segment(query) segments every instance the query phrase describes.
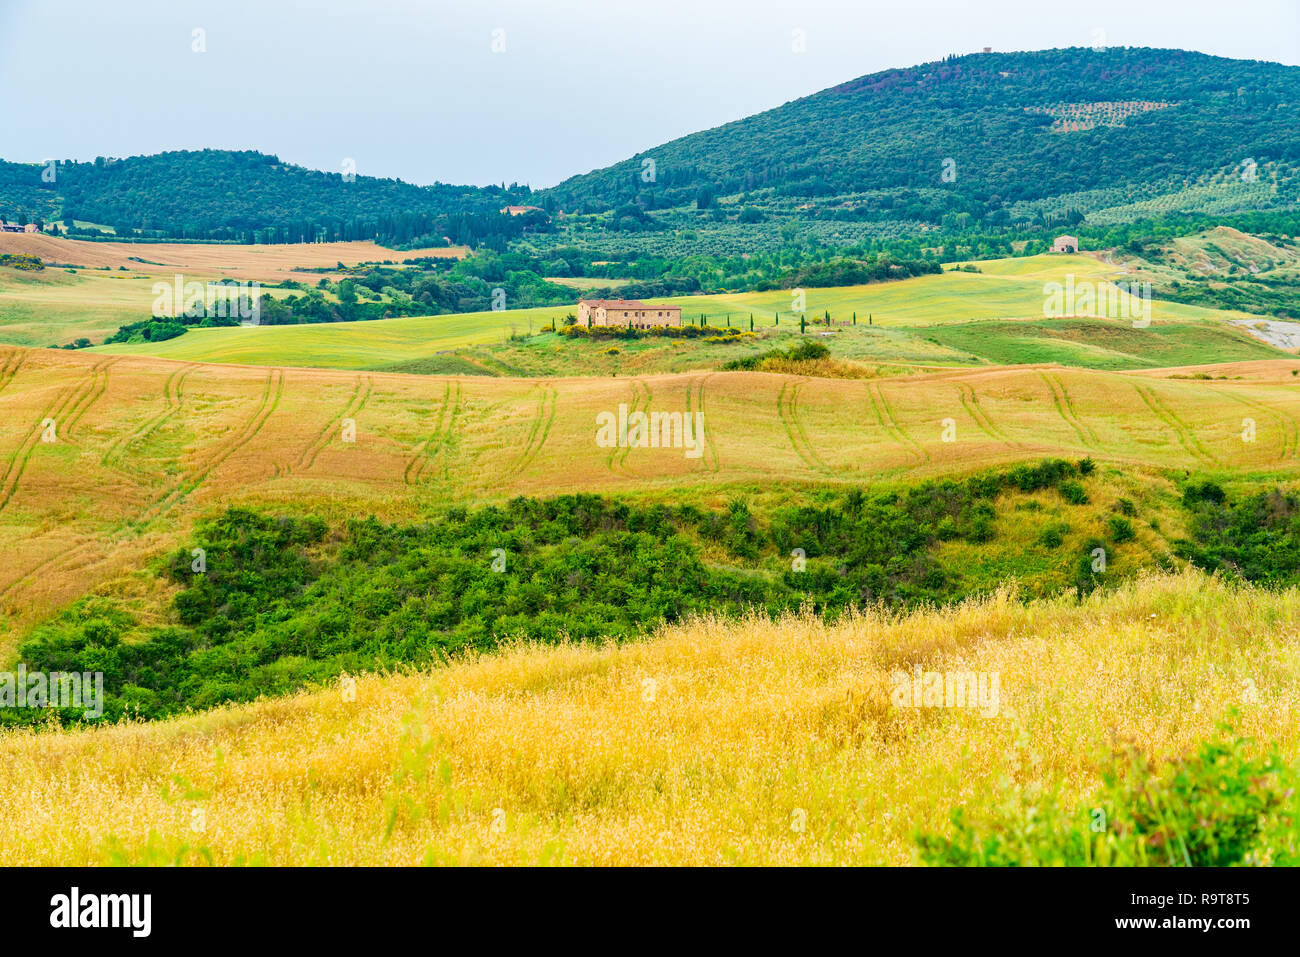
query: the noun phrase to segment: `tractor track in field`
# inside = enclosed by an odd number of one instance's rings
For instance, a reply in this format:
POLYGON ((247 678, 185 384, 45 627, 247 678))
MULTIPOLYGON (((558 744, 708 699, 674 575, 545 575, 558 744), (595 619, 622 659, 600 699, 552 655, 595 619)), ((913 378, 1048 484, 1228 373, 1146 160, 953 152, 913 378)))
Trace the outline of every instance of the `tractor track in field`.
POLYGON ((969 384, 962 382, 958 382, 960 399, 964 408, 977 425, 987 436, 1012 448, 1022 448, 1021 443, 1012 439, 997 426, 993 422, 991 418, 980 408, 978 396, 969 384))
MULTIPOLYGON (((700 426, 695 437, 697 441, 702 441, 702 452, 706 459, 712 458, 711 472, 718 473, 722 469, 716 445, 710 437, 710 433, 705 426, 700 426)), ((705 423, 707 417, 705 413, 706 407, 706 387, 709 380, 713 377, 714 373, 710 373, 703 376, 699 381, 696 393, 696 409, 700 414, 698 422, 705 423)), ((688 411, 690 408, 690 400, 688 391, 688 411)))
MULTIPOLYGON (((626 467, 626 457, 630 451, 628 437, 624 435, 619 435, 606 460, 607 469, 612 473, 631 477, 626 467)), ((649 391, 639 379, 631 379, 630 384, 632 394, 628 404, 628 414, 629 420, 633 412, 639 411, 643 388, 648 402, 649 391)))
MULTIPOLYGON (((34 578, 47 572, 61 574, 78 571, 95 564, 97 550, 122 540, 119 536, 123 530, 138 524, 141 520, 134 520, 115 529, 108 538, 82 542, 39 563, 0 589, 0 599, 7 595, 14 589, 34 578)), ((132 445, 151 434, 180 409, 183 394, 181 388, 184 380, 199 364, 191 363, 174 371, 164 384, 164 409, 154 415, 139 428, 120 439, 104 453, 100 463, 122 474, 128 474, 116 463, 132 445)), ((146 509, 157 503, 157 498, 146 509)))
POLYGON ((188 474, 182 476, 180 482, 169 492, 157 499, 147 507, 135 524, 145 525, 165 514, 187 498, 205 482, 214 470, 251 441, 259 433, 278 406, 284 387, 284 369, 275 368, 268 371, 262 395, 257 408, 234 437, 217 448, 206 461, 188 474))
POLYGON ((899 445, 915 456, 919 462, 929 461, 931 457, 928 451, 907 436, 899 424, 883 394, 879 383, 869 382, 866 387, 867 395, 877 420, 883 431, 899 445))
POLYGON ((816 472, 829 475, 833 472, 815 451, 799 418, 797 406, 798 394, 803 383, 799 382, 784 382, 778 397, 778 414, 793 449, 806 466, 816 472))
POLYGON ((1246 406, 1263 412, 1279 424, 1282 434, 1282 447, 1278 458, 1283 461, 1289 458, 1295 457, 1300 446, 1300 430, 1294 418, 1257 400, 1238 395, 1216 388, 1210 390, 1246 406))
POLYGON ((53 420, 56 442, 60 440, 61 426, 58 419, 66 412, 83 406, 88 397, 102 395, 102 385, 97 393, 96 386, 100 381, 100 368, 111 363, 106 358, 88 368, 89 376, 83 375, 71 384, 62 389, 42 412, 24 437, 18 448, 9 457, 4 473, 0 478, 0 511, 6 507, 14 494, 29 461, 45 430, 44 422, 53 420))
POLYGON ((84 415, 105 393, 108 385, 109 369, 121 360, 117 356, 110 361, 98 364, 93 369, 92 382, 86 394, 68 413, 67 418, 60 430, 65 438, 72 435, 76 425, 84 415))
POLYGON ((407 485, 417 484, 423 476, 425 469, 441 455, 447 446, 454 431, 456 421, 461 411, 461 387, 458 380, 453 380, 446 383, 442 400, 433 432, 421 442, 407 463, 404 474, 404 480, 407 485))
POLYGON ((198 363, 188 363, 172 372, 164 384, 163 397, 164 407, 134 431, 125 434, 111 444, 101 457, 101 465, 121 471, 119 464, 132 445, 145 439, 158 429, 180 409, 183 398, 183 388, 186 378, 198 367, 198 363))
MULTIPOLYGON (((633 412, 640 411, 646 416, 648 430, 649 407, 652 400, 651 391, 643 380, 636 379, 632 381, 633 391, 633 400, 629 407, 629 419, 633 412)), ((634 477, 627 466, 627 460, 631 450, 630 435, 628 441, 622 447, 615 450, 614 460, 614 470, 628 477, 634 477)))
POLYGON ((541 390, 535 414, 523 449, 520 455, 510 467, 512 473, 521 472, 529 466, 547 440, 554 420, 558 393, 551 385, 543 383, 538 386, 541 390))
POLYGON ((12 581, 0 588, 0 599, 8 596, 10 592, 32 579, 47 574, 63 574, 70 571, 76 571, 92 566, 96 560, 94 551, 99 542, 82 542, 65 551, 58 552, 28 570, 12 581))
POLYGON ((355 419, 368 400, 373 387, 373 378, 368 375, 358 375, 355 381, 354 389, 343 409, 327 423, 300 456, 296 466, 285 466, 282 472, 287 474, 295 469, 310 469, 320 453, 327 445, 343 421, 350 418, 355 419))
POLYGON ((1173 430, 1178 441, 1191 456, 1208 465, 1217 467, 1220 463, 1202 447, 1191 429, 1179 418, 1161 403, 1153 391, 1134 383, 1134 389, 1153 414, 1173 430))
MULTIPOLYGON (((71 409, 74 422, 103 394, 107 384, 107 369, 114 362, 102 360, 89 367, 89 379, 84 376, 58 394, 40 415, 40 419, 25 437, 23 443, 10 459, 4 475, 0 480, 0 511, 5 508, 15 493, 27 464, 44 431, 43 423, 49 419, 55 420, 56 442, 59 428, 58 418, 71 409)), ((20 585, 52 569, 58 569, 93 552, 96 542, 86 541, 51 556, 28 570, 0 589, 0 597, 4 597, 20 585)), ((75 567, 80 568, 93 563, 93 557, 75 567)), ((9 371, 9 378, 17 369, 16 363, 9 371)))
POLYGON ((1040 375, 1052 394, 1053 402, 1060 417, 1069 425, 1079 438, 1084 447, 1091 451, 1099 451, 1096 437, 1078 417, 1065 386, 1057 377, 1040 371, 1040 375))
POLYGON ((4 391, 13 380, 27 356, 27 350, 11 349, 5 360, 3 367, 0 367, 0 392, 4 391))

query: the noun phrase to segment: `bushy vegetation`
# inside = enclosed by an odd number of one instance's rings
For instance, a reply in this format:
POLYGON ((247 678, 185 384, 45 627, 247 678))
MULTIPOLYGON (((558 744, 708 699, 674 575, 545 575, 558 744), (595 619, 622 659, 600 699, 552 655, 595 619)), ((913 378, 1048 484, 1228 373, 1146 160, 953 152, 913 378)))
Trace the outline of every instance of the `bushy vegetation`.
POLYGON ((1232 498, 1220 485, 1210 481, 1200 481, 1187 485, 1182 501, 1191 513, 1190 539, 1176 543, 1176 553, 1208 571, 1217 571, 1255 583, 1293 584, 1300 580, 1300 501, 1295 493, 1277 489, 1232 498))
MULTIPOLYGON (((436 660, 462 648, 488 648, 516 634, 540 640, 626 638, 694 614, 758 612, 771 615, 804 608, 823 615, 877 603, 898 607, 957 600, 971 593, 960 569, 945 567, 932 553, 942 541, 992 539, 997 498, 1006 488, 1029 492, 1058 485, 1080 469, 1076 464, 1055 460, 958 481, 924 482, 900 491, 851 490, 776 509, 764 522, 739 498, 718 510, 663 505, 637 506, 589 494, 546 500, 517 498, 504 507, 453 510, 436 524, 389 526, 370 519, 331 530, 322 521, 231 510, 200 525, 194 545, 203 550, 201 571, 190 547, 175 551, 164 573, 181 588, 173 601, 174 624, 142 628, 127 608, 107 598, 86 598, 31 634, 19 651, 30 669, 103 671, 109 715, 132 711, 147 718, 285 691, 338 674, 436 660)), ((27 714, 0 713, 0 720, 34 720, 27 714)))
POLYGON ((37 272, 45 269, 44 263, 39 257, 23 254, 0 254, 0 267, 8 267, 23 271, 37 272))
POLYGON ((723 370, 737 370, 752 371, 760 369, 767 363, 774 360, 794 363, 819 361, 830 357, 830 348, 823 343, 813 340, 802 340, 786 349, 775 348, 759 354, 730 361, 723 366, 723 370))
POLYGON ((952 837, 923 832, 916 837, 922 860, 931 865, 970 866, 1169 866, 1300 865, 1300 775, 1277 754, 1252 758, 1250 743, 1223 729, 1219 736, 1203 743, 1195 753, 1169 762, 1155 762, 1131 746, 1115 754, 1103 771, 1103 783, 1098 791, 1074 808, 1053 794, 1028 802, 988 822, 975 822, 960 808, 952 816, 952 837))

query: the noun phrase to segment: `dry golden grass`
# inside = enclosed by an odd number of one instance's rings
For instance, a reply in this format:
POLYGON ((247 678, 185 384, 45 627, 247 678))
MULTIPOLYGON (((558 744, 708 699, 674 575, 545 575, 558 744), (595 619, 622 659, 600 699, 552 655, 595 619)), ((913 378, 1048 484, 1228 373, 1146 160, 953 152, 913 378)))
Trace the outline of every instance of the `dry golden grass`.
POLYGON ((350 266, 365 262, 400 261, 411 258, 464 256, 469 251, 464 247, 429 248, 399 252, 368 241, 306 244, 257 245, 181 243, 121 243, 75 240, 40 234, 0 234, 0 253, 16 253, 37 256, 48 263, 96 268, 126 268, 135 272, 169 277, 178 271, 192 273, 196 277, 223 277, 274 282, 289 279, 314 281, 319 275, 301 270, 334 267, 340 262, 350 266))
POLYGON ((1293 706, 1300 661, 1300 592, 1241 590, 1193 572, 1144 578, 1108 595, 1022 604, 1008 591, 978 603, 896 619, 869 612, 830 626, 813 618, 688 623, 623 646, 518 647, 422 673, 358 679, 354 701, 338 687, 152 725, 125 724, 89 731, 0 734, 1 857, 11 863, 62 864, 146 862, 314 864, 509 863, 910 863, 914 829, 944 830, 953 806, 986 811, 1020 791, 1058 790, 1072 803, 1090 792, 1109 744, 1122 737, 1163 758, 1193 750, 1236 707, 1238 730, 1293 755, 1300 749, 1300 718, 1293 706), (966 709, 900 709, 889 701, 890 673, 920 663, 928 670, 973 670, 1000 675, 1000 710, 990 718, 966 709))
POLYGON ((464 378, 176 363, 157 359, 13 349, 0 356, 0 605, 2 654, 25 625, 111 578, 137 572, 148 557, 175 546, 197 515, 234 504, 312 511, 334 521, 372 513, 393 521, 418 519, 452 504, 585 491, 629 494, 688 493, 717 504, 738 491, 762 491, 790 483, 847 484, 951 474, 1047 456, 1091 457, 1133 468, 1175 468, 1265 479, 1293 477, 1300 463, 1300 399, 1288 363, 1252 367, 1249 379, 1204 381, 1043 367, 899 376, 877 380, 816 379, 764 373, 703 373, 626 378, 525 380, 464 378), (705 412, 706 450, 698 459, 678 449, 605 449, 595 443, 595 416, 625 403, 632 409, 705 412), (1256 420, 1256 442, 1242 442, 1242 420, 1256 420), (356 442, 343 442, 343 420, 356 420, 356 442), (57 442, 42 442, 45 420, 55 421, 57 442), (943 442, 944 419, 952 419, 956 441, 943 442))

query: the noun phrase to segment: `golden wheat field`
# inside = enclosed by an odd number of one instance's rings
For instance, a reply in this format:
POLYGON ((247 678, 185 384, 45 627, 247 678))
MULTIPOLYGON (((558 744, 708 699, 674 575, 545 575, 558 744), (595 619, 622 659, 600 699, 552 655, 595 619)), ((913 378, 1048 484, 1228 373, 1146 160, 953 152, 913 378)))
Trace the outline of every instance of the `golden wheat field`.
POLYGON ((1188 752, 1236 708, 1236 728, 1294 754, 1300 746, 1300 718, 1293 707, 1300 664, 1300 591, 1262 592, 1189 572, 1144 578, 1087 600, 1019 601, 1009 588, 978 602, 898 618, 870 610, 830 625, 816 618, 688 622, 623 645, 509 646, 498 653, 423 672, 381 677, 156 724, 124 724, 76 732, 1 732, 0 857, 36 864, 190 863, 347 864, 485 863, 908 864, 915 829, 945 831, 952 807, 982 813, 1023 795, 1055 790, 1072 803, 1086 799, 1109 747, 1123 739, 1165 758, 1188 752), (891 674, 915 668, 977 671, 1000 676, 996 714, 961 708, 899 708, 890 701, 891 674))
POLYGON ((97 242, 21 233, 0 235, 0 253, 35 255, 49 264, 112 269, 124 268, 141 273, 169 276, 178 271, 190 272, 196 277, 210 276, 275 282, 288 279, 311 280, 320 276, 307 270, 331 269, 335 266, 430 257, 461 257, 468 252, 463 246, 419 249, 398 253, 369 241, 264 245, 193 243, 127 243, 97 242))
POLYGON ((127 574, 182 536, 195 517, 233 503, 312 511, 331 519, 372 513, 394 521, 423 517, 455 503, 580 492, 689 495, 719 501, 736 488, 761 491, 795 483, 831 485, 965 472, 1002 463, 1059 455, 1130 465, 1269 478, 1292 477, 1300 464, 1300 400, 1289 360, 1216 367, 1224 379, 1197 380, 1176 371, 1126 375, 1042 366, 905 376, 879 380, 835 380, 740 372, 601 379, 480 379, 204 364, 14 348, 0 356, 0 598, 8 647, 21 627, 116 575, 127 574), (596 416, 620 409, 704 414, 704 441, 698 458, 679 448, 605 448, 597 444, 596 416), (1254 441, 1243 440, 1245 421, 1254 422, 1254 441))

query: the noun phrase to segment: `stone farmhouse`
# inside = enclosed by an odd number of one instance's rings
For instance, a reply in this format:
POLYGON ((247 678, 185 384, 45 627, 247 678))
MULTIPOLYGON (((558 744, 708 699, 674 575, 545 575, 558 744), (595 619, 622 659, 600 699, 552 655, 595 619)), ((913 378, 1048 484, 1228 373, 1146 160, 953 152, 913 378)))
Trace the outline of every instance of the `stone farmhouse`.
POLYGON ((1052 252, 1057 253, 1064 253, 1068 252, 1077 253, 1079 250, 1079 245, 1077 237, 1066 235, 1056 237, 1052 247, 1052 252))
POLYGON ((660 304, 649 304, 636 300, 579 300, 577 320, 579 325, 604 326, 624 326, 632 328, 644 328, 682 325, 680 306, 660 304))

